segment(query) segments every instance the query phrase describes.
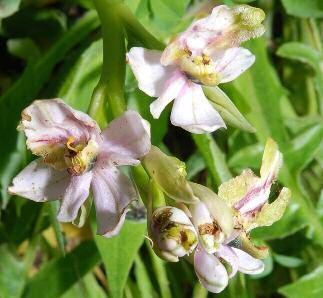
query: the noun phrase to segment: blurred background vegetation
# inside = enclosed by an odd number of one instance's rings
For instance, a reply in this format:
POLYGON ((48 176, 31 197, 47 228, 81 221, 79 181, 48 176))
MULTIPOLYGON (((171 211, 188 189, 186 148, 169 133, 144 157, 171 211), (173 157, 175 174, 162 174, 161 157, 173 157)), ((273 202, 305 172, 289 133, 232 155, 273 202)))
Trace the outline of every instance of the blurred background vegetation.
MULTIPOLYGON (((281 184, 291 189, 292 199, 285 216, 271 227, 254 230, 253 237, 259 243, 264 243, 271 248, 271 256, 265 260, 266 266, 265 272, 258 276, 237 275, 220 297, 323 297, 323 89, 322 34, 323 0, 227 0, 220 1, 174 0, 124 0, 126 4, 141 23, 160 41, 165 42, 188 25, 195 16, 204 15, 215 5, 222 4, 246 3, 264 9, 267 15, 265 37, 244 44, 256 55, 256 63, 237 80, 220 86, 257 130, 253 135, 233 127, 205 136, 194 136, 168 124, 169 109, 158 121, 152 119, 148 109, 151 99, 139 90, 131 72, 127 69, 125 93, 129 108, 137 109, 152 125, 152 140, 154 144, 186 162, 189 178, 212 187, 216 191, 219 184, 248 167, 258 172, 265 139, 270 136, 277 141, 285 157, 276 192, 281 184)), ((75 108, 86 111, 94 88, 99 79, 102 65, 102 44, 99 21, 91 0, 0 0, 0 181, 1 193, 0 244, 0 297, 52 298, 93 297, 134 298, 207 297, 207 293, 198 283, 191 265, 183 260, 178 263, 165 263, 153 254, 144 236, 146 232, 144 213, 140 205, 133 209, 120 235, 111 239, 95 236, 95 227, 91 216, 83 228, 77 228, 69 224, 59 224, 56 220, 57 203, 38 204, 18 197, 10 197, 6 191, 12 177, 33 158, 26 150, 24 137, 16 131, 22 109, 35 99, 60 97, 75 108)), ((128 47, 141 44, 131 26, 125 26, 128 47)))

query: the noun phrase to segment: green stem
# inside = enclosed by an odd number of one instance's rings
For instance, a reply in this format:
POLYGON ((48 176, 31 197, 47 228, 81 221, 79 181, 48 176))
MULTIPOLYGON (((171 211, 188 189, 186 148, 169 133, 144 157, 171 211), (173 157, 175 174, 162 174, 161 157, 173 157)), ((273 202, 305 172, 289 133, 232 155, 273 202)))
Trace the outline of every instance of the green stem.
POLYGON ((107 101, 113 117, 117 117, 125 111, 126 107, 124 96, 125 68, 125 38, 123 25, 119 17, 119 12, 123 5, 121 1, 109 0, 93 0, 94 4, 99 16, 102 28, 103 46, 103 65, 100 80, 98 84, 95 88, 92 97, 89 112, 92 117, 100 119, 102 122, 106 121, 105 114, 105 108, 107 101))
POLYGON ((126 30, 129 34, 146 47, 150 49, 163 50, 165 47, 165 45, 157 39, 148 31, 146 29, 137 19, 132 13, 126 5, 123 5, 120 10, 120 16, 124 24, 126 30))

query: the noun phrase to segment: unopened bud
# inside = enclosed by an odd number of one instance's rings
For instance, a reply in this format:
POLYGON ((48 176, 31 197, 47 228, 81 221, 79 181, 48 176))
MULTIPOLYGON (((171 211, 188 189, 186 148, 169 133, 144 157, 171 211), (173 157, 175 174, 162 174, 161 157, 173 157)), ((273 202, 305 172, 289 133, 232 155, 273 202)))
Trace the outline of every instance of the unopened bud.
POLYGON ((189 254, 193 251, 197 244, 197 234, 188 216, 180 209, 174 207, 166 206, 165 207, 161 207, 155 210, 151 216, 149 230, 151 238, 153 242, 153 248, 159 256, 169 261, 178 261, 178 258, 189 254))

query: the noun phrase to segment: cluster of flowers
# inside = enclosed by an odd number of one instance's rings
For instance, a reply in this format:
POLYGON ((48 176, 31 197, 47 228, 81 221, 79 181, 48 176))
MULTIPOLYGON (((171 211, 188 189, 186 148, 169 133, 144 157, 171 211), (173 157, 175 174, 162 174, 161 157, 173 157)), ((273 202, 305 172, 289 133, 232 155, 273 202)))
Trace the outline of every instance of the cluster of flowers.
MULTIPOLYGON (((96 212, 98 233, 108 238, 119 233, 132 202, 137 199, 138 193, 132 181, 116 167, 124 165, 137 165, 141 161, 149 177, 147 212, 148 234, 157 255, 166 260, 174 262, 185 256, 193 262, 199 280, 211 292, 220 292, 227 286, 228 280, 238 271, 249 274, 260 273, 265 268, 261 260, 267 256, 269 248, 255 246, 249 238, 250 231, 256 227, 269 225, 281 218, 291 194, 285 187, 274 202, 269 203, 270 188, 276 178, 283 159, 275 142, 269 138, 266 145, 259 178, 247 169, 241 175, 224 183, 219 187, 218 194, 206 187, 186 180, 185 165, 177 159, 166 155, 157 148, 151 145, 149 124, 136 111, 128 111, 110 123, 102 132, 96 122, 84 113, 73 109, 59 99, 36 100, 22 112, 22 119, 19 129, 23 130, 27 138, 27 147, 39 158, 33 161, 14 178, 8 192, 39 202, 54 200, 61 201, 57 219, 62 222, 73 222, 79 224, 84 216, 86 202, 92 189, 96 212)), ((245 5, 233 7, 221 6, 215 7, 210 15, 193 23, 188 29, 171 42, 163 52, 154 51, 141 48, 132 48, 127 55, 127 60, 139 83, 139 88, 150 96, 159 97, 150 106, 151 114, 157 119, 168 103, 175 99, 171 115, 171 123, 194 133, 212 132, 220 127, 225 127, 224 121, 206 97, 203 91, 205 85, 216 89, 218 84, 233 80, 249 67, 256 58, 247 50, 238 46, 241 42, 264 33, 263 24, 264 14, 262 10, 245 5)))

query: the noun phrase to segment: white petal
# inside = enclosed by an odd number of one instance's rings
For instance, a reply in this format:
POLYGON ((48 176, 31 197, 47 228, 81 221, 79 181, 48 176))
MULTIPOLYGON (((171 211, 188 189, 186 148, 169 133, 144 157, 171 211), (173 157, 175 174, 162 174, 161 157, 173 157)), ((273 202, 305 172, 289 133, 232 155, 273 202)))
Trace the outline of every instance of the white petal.
POLYGON ((255 61, 255 56, 248 50, 244 48, 230 48, 225 51, 222 57, 213 57, 215 64, 215 71, 221 75, 221 83, 229 82, 235 79, 252 65, 255 61))
POLYGON ((194 265, 195 271, 202 285, 209 291, 214 293, 218 293, 224 290, 228 283, 228 275, 224 265, 220 262, 218 258, 211 254, 208 254, 202 247, 198 247, 195 252, 194 257, 194 265))
POLYGON ((247 253, 239 249, 235 248, 232 247, 233 252, 234 251, 238 258, 239 266, 239 271, 246 274, 258 274, 264 271, 264 263, 260 260, 254 258, 247 253))
POLYGON ((221 245, 216 253, 217 256, 225 260, 231 267, 231 273, 229 274, 229 278, 232 278, 237 273, 239 265, 238 257, 237 256, 231 247, 230 247, 226 245, 221 245))
POLYGON ((117 169, 114 167, 96 170, 93 177, 92 186, 96 211, 97 223, 97 233, 105 236, 106 237, 110 237, 116 235, 120 230, 123 224, 130 203, 137 198, 136 192, 129 178, 123 174, 117 169))
POLYGON ((37 202, 60 199, 63 195, 67 186, 68 186, 70 179, 69 174, 65 171, 58 171, 44 164, 41 160, 42 159, 38 159, 33 161, 16 176, 13 180, 13 185, 8 188, 9 193, 23 197, 37 202))
POLYGON ((89 196, 90 184, 93 176, 92 172, 87 172, 79 176, 71 176, 71 180, 62 199, 59 211, 57 217, 58 220, 62 222, 70 222, 74 220, 77 216, 79 209, 88 197, 89 196))
POLYGON ((161 51, 151 50, 139 47, 133 47, 127 54, 127 60, 138 82, 139 88, 141 90, 150 96, 157 97, 161 95, 163 91, 163 87, 166 81, 169 77, 169 73, 172 69, 172 68, 161 66, 160 60, 162 53, 161 51))
POLYGON ((203 92, 202 87, 194 83, 190 82, 184 86, 181 91, 177 98, 175 99, 171 115, 171 121, 174 126, 179 126, 188 131, 194 133, 203 133, 212 132, 222 127, 226 127, 221 117, 218 112, 214 109, 205 96, 203 92))
POLYGON ((159 98, 152 102, 150 106, 150 111, 152 115, 155 119, 158 119, 161 113, 165 108, 172 100, 176 98, 186 82, 186 77, 180 72, 176 70, 173 72, 165 83, 163 87, 163 91, 159 98))
POLYGON ((147 154, 150 150, 151 145, 150 138, 150 128, 149 123, 142 118, 137 112, 129 110, 116 119, 112 121, 102 134, 103 138, 103 143, 101 146, 98 158, 97 166, 101 166, 102 163, 107 163, 111 165, 111 163, 121 165, 132 165, 140 163, 138 159, 147 154))

